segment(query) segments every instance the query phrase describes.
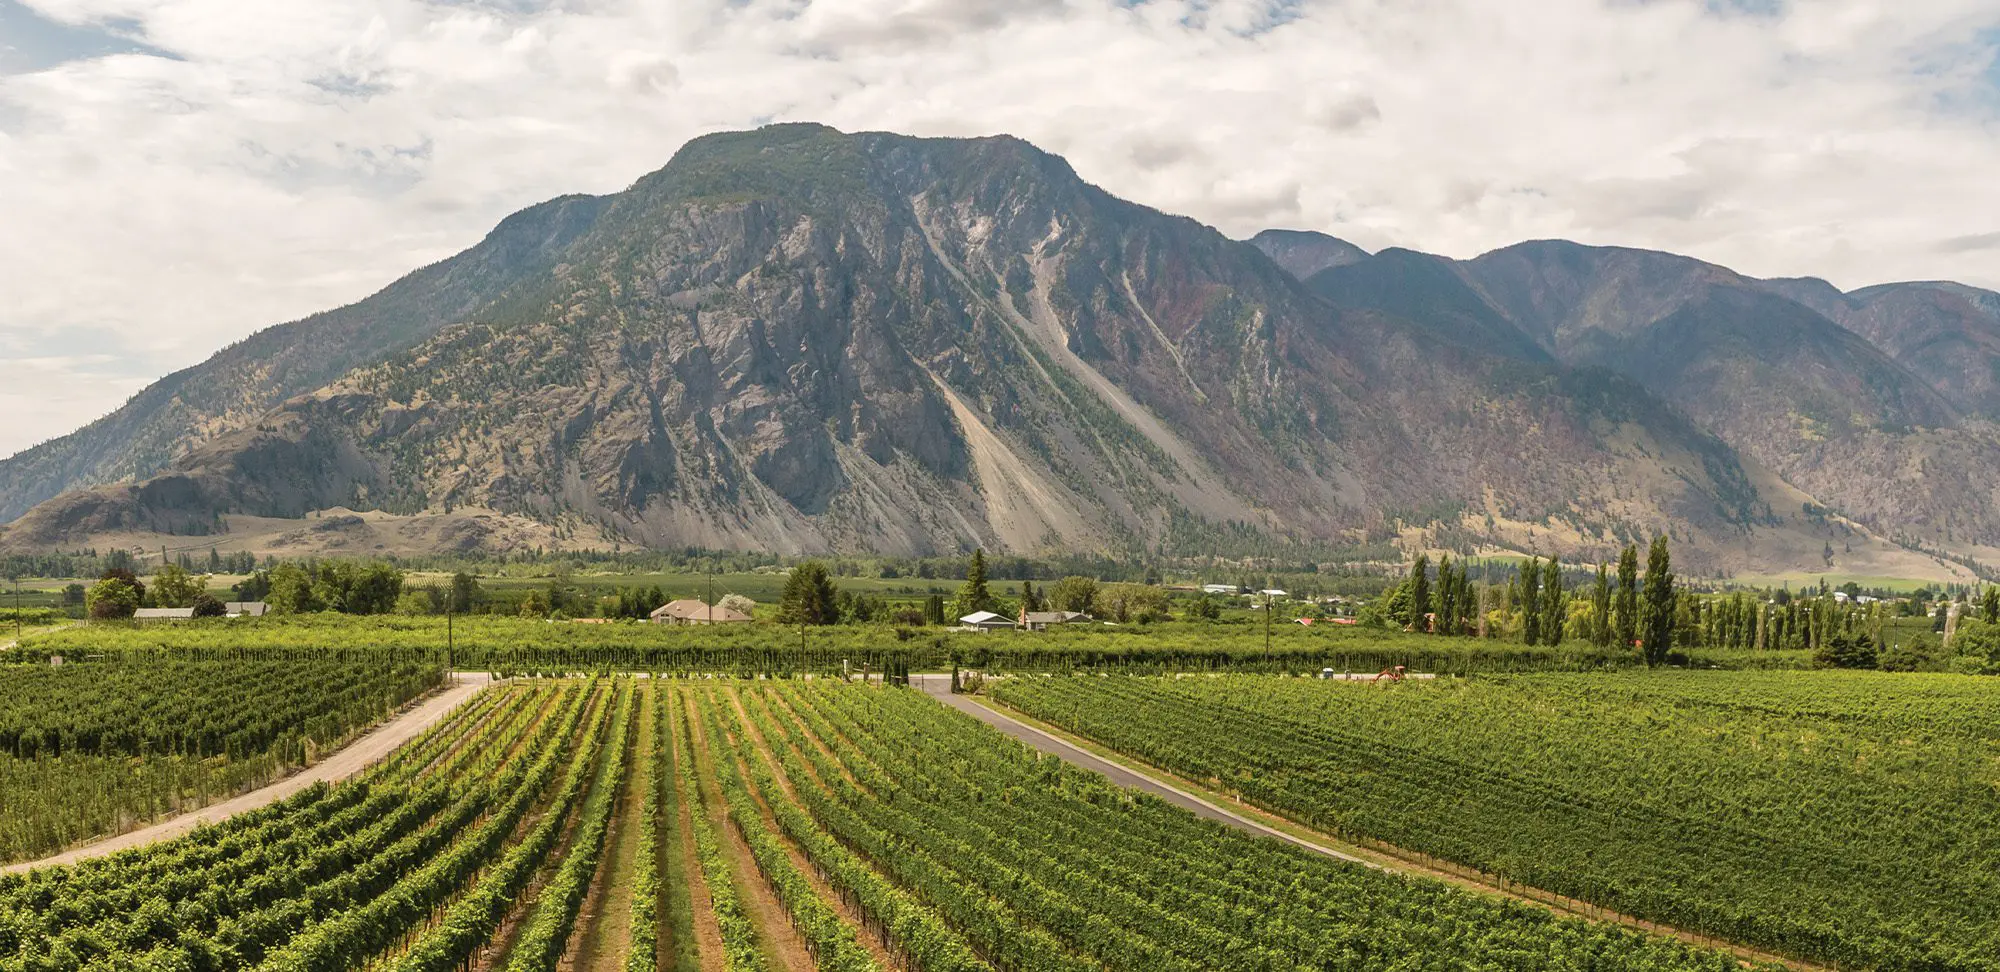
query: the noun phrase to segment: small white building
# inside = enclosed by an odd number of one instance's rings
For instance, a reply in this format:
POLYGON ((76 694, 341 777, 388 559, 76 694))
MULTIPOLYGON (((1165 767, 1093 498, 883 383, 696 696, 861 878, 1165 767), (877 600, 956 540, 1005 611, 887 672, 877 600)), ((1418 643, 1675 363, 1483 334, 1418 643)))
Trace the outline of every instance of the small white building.
POLYGON ((1258 596, 1271 599, 1286 599, 1290 597, 1287 591, 1280 589, 1264 589, 1257 592, 1258 596))
POLYGON ((989 611, 980 611, 959 618, 960 626, 980 631, 1010 629, 1015 627, 1014 619, 989 611))
POLYGON ((191 620, 194 616, 194 608, 138 608, 133 615, 133 620, 138 621, 173 620, 191 620))
POLYGON ((1223 584, 1204 584, 1201 589, 1204 593, 1211 594, 1235 594, 1239 591, 1237 585, 1223 584))

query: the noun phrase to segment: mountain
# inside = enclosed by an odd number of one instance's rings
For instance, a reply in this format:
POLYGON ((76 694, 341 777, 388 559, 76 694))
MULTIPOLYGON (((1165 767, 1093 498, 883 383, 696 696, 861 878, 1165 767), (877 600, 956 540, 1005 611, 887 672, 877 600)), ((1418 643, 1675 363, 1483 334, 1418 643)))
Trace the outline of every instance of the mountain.
POLYGON ((1324 269, 1343 266, 1365 260, 1369 255, 1367 251, 1351 243, 1320 232, 1272 229, 1263 231, 1248 241, 1295 278, 1303 280, 1324 269))
POLYGON ((1894 528, 1929 536, 1987 537, 1986 510, 1939 502, 1985 468, 1961 443, 1977 423, 1869 341, 1765 283, 1669 255, 1537 242, 1462 263, 1398 248, 1371 255, 1324 234, 1273 231, 1240 243, 1196 222, 1116 198, 1083 180, 1062 160, 1015 138, 935 139, 780 125, 699 138, 620 194, 557 199, 510 217, 480 244, 349 307, 270 329, 144 391, 111 417, 0 463, 1 549, 201 545, 293 553, 698 545, 793 552, 1090 551, 1202 555, 1293 551, 1383 541, 1598 557, 1639 536, 1673 532, 1682 564, 1714 571, 1824 565, 1832 554, 1880 572, 1953 570, 1883 539, 1894 528), (1895 476, 1860 464, 1929 461, 1924 478, 1859 496, 1812 468, 1813 448, 1866 476, 1895 476))
POLYGON ((1642 534, 1674 530, 1691 564, 1736 565, 1813 558, 1830 540, 1895 553, 1856 525, 1807 513, 1810 499, 1634 381, 1602 367, 1572 367, 1520 335, 1440 342, 1437 320, 1322 300, 1266 253, 1326 274, 1357 253, 1328 237, 1232 241, 1206 226, 1118 199, 1082 181, 1064 161, 1015 138, 929 139, 787 124, 699 138, 621 194, 561 199, 510 218, 483 243, 346 309, 270 330, 148 390, 107 420, 0 464, 9 509, 33 505, 0 539, 13 549, 104 542, 397 549, 398 543, 476 550, 532 545, 694 545, 796 551, 1092 550, 1203 553, 1349 544, 1392 536, 1590 555, 1642 534), (178 435, 192 444, 169 458, 158 444, 178 435))
POLYGON ((1843 293, 1821 280, 1792 279, 1763 281, 1767 287, 1813 309, 1871 342, 1928 384, 1960 411, 1990 420, 2000 420, 2000 293, 1942 281, 1883 284, 1843 293))
POLYGON ((143 390, 116 411, 79 430, 0 461, 0 523, 14 519, 36 504, 75 487, 149 477, 166 468, 187 445, 225 430, 242 427, 286 399, 318 389, 354 367, 408 347, 500 298, 511 285, 552 265, 568 243, 590 225, 603 205, 600 199, 578 196, 553 200, 509 217, 473 249, 414 273, 357 304, 264 330, 222 351, 200 365, 174 373, 143 390))

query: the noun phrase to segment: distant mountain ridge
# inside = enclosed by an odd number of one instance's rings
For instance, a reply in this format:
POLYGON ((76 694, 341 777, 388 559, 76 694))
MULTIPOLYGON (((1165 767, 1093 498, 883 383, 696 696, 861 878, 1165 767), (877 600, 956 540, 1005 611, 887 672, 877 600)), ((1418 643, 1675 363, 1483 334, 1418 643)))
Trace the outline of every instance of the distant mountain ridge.
POLYGON ((1273 230, 1246 242, 1104 193, 1059 159, 1015 138, 929 139, 787 125, 702 137, 621 194, 557 199, 512 216, 478 245, 346 308, 268 330, 158 384, 86 429, 0 462, 1 549, 228 535, 235 520, 370 509, 369 531, 423 517, 423 543, 448 533, 467 549, 530 542, 920 553, 968 548, 1213 553, 1384 539, 1597 555, 1641 534, 1675 531, 1694 563, 1773 567, 1860 545, 1870 556, 1905 557, 1884 536, 2000 535, 1936 488, 1898 498, 1955 507, 1945 530, 1853 500, 1861 516, 1801 485, 1817 456, 1876 462, 1922 458, 1976 476, 1986 460, 1965 446, 1983 427, 1955 392, 1928 385, 1860 331, 1878 298, 1816 295, 1857 306, 1849 326, 1784 293, 1804 283, 1756 282, 1686 258, 1558 243, 1527 244, 1461 263, 1397 248, 1372 254, 1323 234, 1273 230), (1801 428, 1827 444, 1802 449, 1801 428))

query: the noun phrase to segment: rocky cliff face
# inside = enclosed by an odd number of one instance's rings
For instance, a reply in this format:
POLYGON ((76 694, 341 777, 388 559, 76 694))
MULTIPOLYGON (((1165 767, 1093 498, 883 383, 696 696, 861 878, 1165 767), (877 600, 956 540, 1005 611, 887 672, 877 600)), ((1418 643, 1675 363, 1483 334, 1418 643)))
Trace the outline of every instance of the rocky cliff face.
POLYGON ((1016 139, 920 139, 791 125, 696 139, 662 169, 615 196, 559 200, 512 217, 475 250, 417 273, 361 304, 266 332, 156 387, 101 423, 0 465, 0 496, 19 509, 52 490, 128 475, 138 482, 76 491, 33 508, 0 543, 52 546, 108 531, 207 532, 228 515, 282 517, 334 506, 412 516, 470 507, 553 525, 561 534, 644 544, 913 553, 964 548, 1219 551, 1251 543, 1347 543, 1424 523, 1463 539, 1593 553, 1637 534, 1676 530, 1693 559, 1782 537, 1785 550, 1821 546, 1798 492, 1697 421, 1705 416, 1679 389, 1753 383, 1776 398, 1719 406, 1723 420, 1810 399, 1827 428, 1893 436, 1955 414, 1939 395, 1849 366, 1882 357, 1839 326, 1779 321, 1698 279, 1655 286, 1638 270, 1609 271, 1572 251, 1472 267, 1402 250, 1368 255, 1316 234, 1264 234, 1251 244, 1111 196, 1079 179, 1066 163, 1016 139), (1657 361, 1658 350, 1695 335, 1747 361, 1809 333, 1814 363, 1771 392, 1769 373, 1657 361), (159 445, 178 436, 199 444, 168 462, 159 445), (1869 403, 1862 419, 1834 408, 1847 399, 1869 403), (1744 321, 1775 330, 1744 339, 1744 321))

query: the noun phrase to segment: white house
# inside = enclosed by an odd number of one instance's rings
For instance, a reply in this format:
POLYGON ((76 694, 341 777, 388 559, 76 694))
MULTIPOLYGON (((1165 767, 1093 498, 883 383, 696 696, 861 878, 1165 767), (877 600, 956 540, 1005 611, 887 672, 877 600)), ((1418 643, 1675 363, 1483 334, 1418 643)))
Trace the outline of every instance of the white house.
POLYGON ((1237 593, 1238 589, 1236 585, 1224 584, 1204 584, 1201 589, 1204 593, 1211 594, 1233 594, 1237 593))
POLYGON ((1011 629, 1016 626, 1014 619, 989 611, 981 611, 958 618, 961 626, 978 630, 992 630, 1011 629))
POLYGON ((1290 598, 1288 592, 1282 589, 1263 589, 1256 593, 1262 597, 1275 599, 1290 598))

